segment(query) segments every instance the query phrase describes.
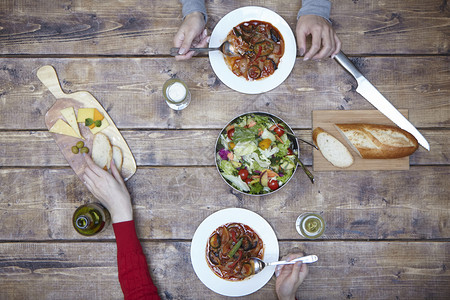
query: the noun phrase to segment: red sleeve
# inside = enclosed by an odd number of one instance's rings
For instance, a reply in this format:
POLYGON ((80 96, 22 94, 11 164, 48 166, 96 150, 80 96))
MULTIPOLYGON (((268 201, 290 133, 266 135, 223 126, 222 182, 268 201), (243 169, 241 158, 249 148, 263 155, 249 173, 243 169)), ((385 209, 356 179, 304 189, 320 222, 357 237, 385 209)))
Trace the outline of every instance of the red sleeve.
POLYGON ((135 299, 160 299, 158 295, 156 286, 153 283, 148 268, 147 262, 140 243, 137 236, 135 228, 135 224, 133 220, 124 222, 114 223, 113 227, 116 238, 117 248, 118 274, 121 287, 126 300, 135 299))

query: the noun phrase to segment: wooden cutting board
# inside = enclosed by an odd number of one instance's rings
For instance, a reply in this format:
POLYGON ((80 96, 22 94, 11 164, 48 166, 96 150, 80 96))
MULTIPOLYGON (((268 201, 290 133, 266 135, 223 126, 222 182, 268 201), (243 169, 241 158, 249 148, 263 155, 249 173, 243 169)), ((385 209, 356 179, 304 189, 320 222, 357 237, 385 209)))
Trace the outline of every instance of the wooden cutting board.
MULTIPOLYGON (((112 145, 118 146, 122 150, 123 156, 123 164, 121 172, 124 180, 128 180, 136 171, 136 163, 133 155, 128 145, 108 114, 94 96, 88 92, 83 91, 72 93, 64 93, 61 88, 55 69, 51 66, 43 66, 37 71, 37 75, 43 84, 47 87, 57 100, 45 115, 45 120, 46 126, 50 129, 57 120, 61 119, 65 121, 60 112, 63 108, 69 107, 73 107, 76 114, 79 108, 96 108, 107 120, 110 125, 100 132, 108 136, 112 145)), ((71 148, 81 139, 60 134, 52 133, 54 139, 59 148, 71 167, 81 180, 84 181, 82 178, 86 164, 82 154, 73 154, 71 148)), ((81 134, 85 138, 84 142, 91 152, 94 135, 90 132, 89 128, 78 122, 81 134)))
MULTIPOLYGON (((334 124, 343 123, 364 123, 390 125, 396 126, 393 122, 377 110, 335 110, 331 111, 327 110, 320 110, 312 112, 313 130, 318 127, 319 127, 331 134, 343 143, 349 150, 354 157, 354 161, 353 165, 347 168, 338 168, 334 166, 324 158, 320 151, 314 149, 313 154, 313 171, 344 170, 409 170, 409 157, 405 157, 397 159, 363 159, 353 150, 351 148, 334 126, 334 124)), ((408 110, 398 110, 407 118, 408 118, 408 110)))

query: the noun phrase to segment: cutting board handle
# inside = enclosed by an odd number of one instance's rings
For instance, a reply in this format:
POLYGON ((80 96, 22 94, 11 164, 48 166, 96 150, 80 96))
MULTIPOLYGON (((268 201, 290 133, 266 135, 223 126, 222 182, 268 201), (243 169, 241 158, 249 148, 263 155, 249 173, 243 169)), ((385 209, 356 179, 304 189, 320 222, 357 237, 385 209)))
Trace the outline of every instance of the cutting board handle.
POLYGON ((37 72, 37 76, 40 80, 50 91, 56 98, 64 98, 66 94, 63 91, 60 85, 58 77, 56 71, 52 66, 48 65, 41 67, 37 72))

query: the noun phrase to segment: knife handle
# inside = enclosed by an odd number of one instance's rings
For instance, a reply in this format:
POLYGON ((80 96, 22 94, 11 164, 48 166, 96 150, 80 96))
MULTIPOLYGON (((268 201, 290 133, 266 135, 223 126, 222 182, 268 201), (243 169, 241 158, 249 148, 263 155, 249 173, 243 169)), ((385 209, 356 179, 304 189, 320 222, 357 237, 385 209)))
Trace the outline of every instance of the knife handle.
POLYGON ((336 56, 335 54, 334 59, 342 66, 358 81, 359 78, 364 76, 359 71, 354 65, 342 51, 340 51, 336 56))

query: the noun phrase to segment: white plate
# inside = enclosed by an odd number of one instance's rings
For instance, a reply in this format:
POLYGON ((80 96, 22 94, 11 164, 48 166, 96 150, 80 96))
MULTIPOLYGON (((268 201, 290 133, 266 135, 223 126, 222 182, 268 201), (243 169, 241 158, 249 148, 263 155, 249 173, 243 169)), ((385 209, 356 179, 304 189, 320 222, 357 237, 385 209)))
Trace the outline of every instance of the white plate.
POLYGON ((295 37, 287 22, 280 16, 276 13, 266 8, 254 6, 246 6, 230 12, 220 20, 212 32, 209 45, 211 47, 218 47, 225 41, 228 34, 232 28, 245 21, 257 20, 271 23, 274 26, 280 31, 285 43, 285 51, 279 63, 278 68, 271 76, 262 79, 251 81, 244 79, 246 78, 235 76, 226 64, 223 55, 220 51, 213 51, 209 52, 209 56, 212 68, 221 81, 230 88, 242 93, 249 94, 257 94, 269 91, 275 88, 283 82, 290 75, 295 63, 297 50, 295 37))
POLYGON ((277 261, 279 257, 279 250, 278 241, 274 231, 265 219, 253 212, 245 209, 237 208, 227 208, 214 213, 205 219, 198 227, 193 237, 191 247, 191 259, 194 270, 200 280, 211 290, 222 295, 236 297, 250 294, 258 290, 266 284, 271 278, 275 270, 275 266, 266 267, 263 271, 244 280, 240 281, 228 281, 217 276, 209 267, 206 260, 206 249, 208 239, 215 229, 228 223, 235 222, 241 223, 247 225, 253 229, 263 241, 264 245, 264 255, 263 259, 268 262, 277 261))

